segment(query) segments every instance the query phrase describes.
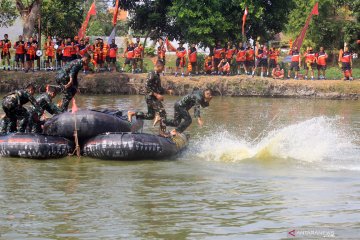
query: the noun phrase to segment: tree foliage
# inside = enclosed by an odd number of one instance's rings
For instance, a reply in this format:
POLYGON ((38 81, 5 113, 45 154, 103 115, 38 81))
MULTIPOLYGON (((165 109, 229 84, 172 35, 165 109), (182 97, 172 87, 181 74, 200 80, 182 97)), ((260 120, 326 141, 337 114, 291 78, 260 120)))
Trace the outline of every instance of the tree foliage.
POLYGON ((13 24, 13 23, 17 17, 16 9, 11 0, 0 0, 0 27, 7 27, 13 24))
MULTIPOLYGON (((360 1, 346 0, 324 0, 319 3, 319 15, 313 17, 304 42, 303 47, 309 46, 318 47, 323 46, 328 49, 340 49, 344 45, 344 41, 350 44, 353 49, 357 48, 356 39, 360 39, 360 27, 359 23, 360 17, 359 13, 360 7, 360 1)), ((291 12, 289 16, 289 20, 286 26, 287 33, 294 39, 298 35, 305 23, 307 17, 315 3, 316 0, 305 1, 299 0, 294 0, 295 4, 295 8, 291 12)))

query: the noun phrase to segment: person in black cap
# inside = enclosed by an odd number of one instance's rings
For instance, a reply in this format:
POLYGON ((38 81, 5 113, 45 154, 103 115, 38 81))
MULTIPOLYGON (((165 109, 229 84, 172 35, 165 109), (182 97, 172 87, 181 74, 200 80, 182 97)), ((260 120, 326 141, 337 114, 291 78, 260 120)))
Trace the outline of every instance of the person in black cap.
POLYGON ((1 133, 14 132, 18 131, 19 132, 25 132, 28 121, 29 115, 28 110, 22 106, 30 101, 34 106, 38 110, 39 106, 36 100, 33 96, 35 92, 35 86, 32 84, 28 84, 25 89, 17 90, 13 92, 9 93, 4 97, 2 101, 2 105, 5 115, 2 120, 3 122, 1 133), (17 121, 19 121, 18 128, 17 127, 17 121))
POLYGON ((56 106, 52 101, 56 96, 57 94, 57 90, 58 90, 56 86, 47 85, 46 88, 46 92, 39 95, 35 98, 39 106, 38 108, 32 106, 29 110, 29 118, 28 131, 31 132, 35 133, 39 133, 43 132, 41 127, 44 123, 45 122, 40 120, 46 110, 48 112, 51 114, 57 114, 62 112, 61 109, 56 106))

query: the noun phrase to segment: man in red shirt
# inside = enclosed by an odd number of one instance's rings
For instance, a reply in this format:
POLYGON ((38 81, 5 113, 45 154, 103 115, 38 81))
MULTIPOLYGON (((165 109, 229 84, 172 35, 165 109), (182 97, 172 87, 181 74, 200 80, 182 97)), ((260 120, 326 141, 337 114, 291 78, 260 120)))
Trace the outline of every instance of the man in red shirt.
POLYGON ((284 69, 281 69, 279 63, 278 65, 277 63, 275 68, 273 68, 272 73, 273 80, 274 79, 284 79, 284 69))
POLYGON ((8 34, 5 34, 4 37, 4 39, 0 41, 0 48, 2 49, 1 54, 2 62, 3 66, 3 70, 6 70, 5 63, 6 61, 8 65, 8 66, 7 70, 10 71, 10 60, 11 56, 10 54, 11 42, 8 38, 8 34))
POLYGON ((24 43, 22 35, 19 36, 19 41, 15 42, 14 47, 16 50, 15 56, 15 60, 16 64, 15 71, 22 69, 24 72, 24 68, 25 52, 25 43, 24 43))
POLYGON ((30 70, 34 71, 34 65, 35 55, 37 48, 37 44, 35 43, 34 42, 32 37, 31 37, 27 40, 29 41, 25 43, 26 56, 26 60, 27 66, 25 72, 28 72, 30 70))
POLYGON ((125 50, 123 54, 123 58, 125 58, 124 64, 123 65, 122 70, 123 72, 127 64, 132 66, 132 73, 136 72, 135 71, 134 58, 134 44, 131 40, 129 43, 129 44, 125 50))
POLYGON ((138 36, 136 39, 136 43, 134 45, 134 57, 135 71, 141 73, 142 71, 143 66, 143 62, 144 48, 140 41, 140 39, 138 36))
POLYGON ((324 47, 320 47, 320 51, 316 54, 318 74, 318 79, 326 79, 325 74, 326 68, 327 66, 326 61, 328 57, 328 56, 324 50, 324 47), (322 75, 321 73, 322 70, 322 75))
POLYGON ((290 78, 291 73, 294 69, 295 73, 294 79, 296 80, 298 76, 298 72, 300 68, 301 64, 300 59, 300 54, 296 46, 295 45, 291 51, 290 49, 289 55, 291 55, 291 62, 290 67, 288 71, 288 78, 290 78))
POLYGON ((53 65, 53 61, 55 53, 54 43, 53 42, 50 36, 48 36, 47 40, 44 45, 45 52, 45 56, 48 58, 44 61, 46 61, 46 66, 48 71, 52 71, 54 70, 53 65))
POLYGON ((254 60, 255 52, 253 48, 249 45, 246 52, 246 66, 247 70, 249 73, 253 72, 254 74, 254 65, 255 67, 254 60))
POLYGON ((213 47, 212 65, 214 69, 213 70, 213 74, 220 74, 220 72, 218 70, 218 66, 222 58, 222 55, 225 51, 225 49, 221 47, 221 43, 219 40, 214 48, 213 47))

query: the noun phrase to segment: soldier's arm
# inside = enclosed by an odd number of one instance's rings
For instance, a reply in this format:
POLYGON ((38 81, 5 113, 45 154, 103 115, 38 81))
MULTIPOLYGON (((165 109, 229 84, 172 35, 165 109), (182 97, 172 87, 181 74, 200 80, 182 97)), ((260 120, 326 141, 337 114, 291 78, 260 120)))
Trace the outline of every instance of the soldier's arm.
POLYGON ((31 103, 36 109, 37 110, 39 110, 41 108, 40 105, 32 95, 28 94, 28 98, 31 103))
POLYGON ((56 114, 61 113, 62 111, 61 109, 56 106, 56 105, 52 103, 48 103, 46 107, 46 111, 53 115, 56 114))

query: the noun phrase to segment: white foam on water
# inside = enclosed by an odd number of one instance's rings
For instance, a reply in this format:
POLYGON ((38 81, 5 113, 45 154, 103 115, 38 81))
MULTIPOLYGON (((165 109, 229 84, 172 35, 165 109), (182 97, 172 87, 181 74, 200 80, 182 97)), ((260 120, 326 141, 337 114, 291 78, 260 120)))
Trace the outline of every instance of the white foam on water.
POLYGON ((341 128, 339 122, 340 118, 330 118, 321 116, 294 124, 265 133, 263 138, 254 143, 224 130, 213 135, 204 137, 196 142, 191 148, 191 152, 196 154, 199 158, 211 161, 235 162, 247 159, 273 160, 280 159, 290 159, 310 163, 320 163, 323 168, 336 170, 341 169, 356 170, 360 170, 360 148, 354 142, 354 137, 348 134, 346 130, 341 128))

